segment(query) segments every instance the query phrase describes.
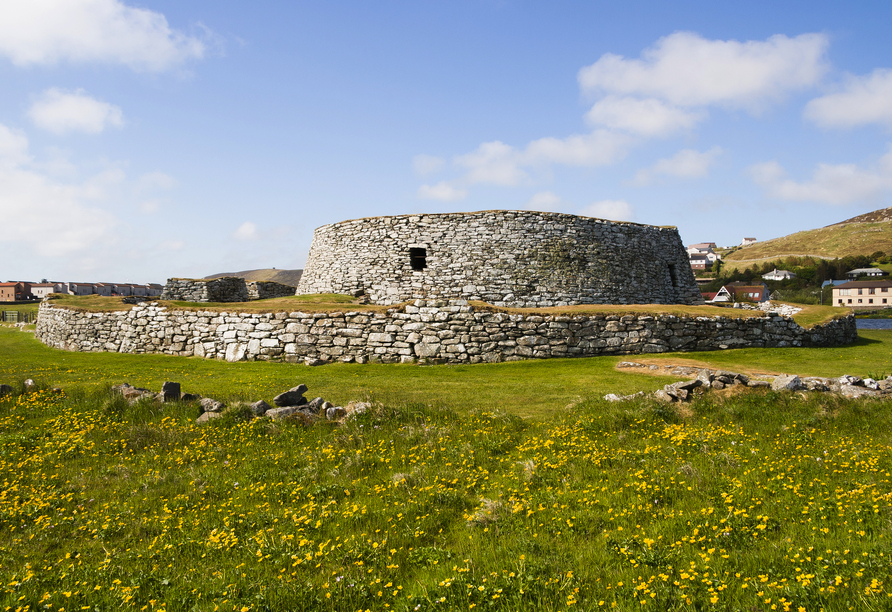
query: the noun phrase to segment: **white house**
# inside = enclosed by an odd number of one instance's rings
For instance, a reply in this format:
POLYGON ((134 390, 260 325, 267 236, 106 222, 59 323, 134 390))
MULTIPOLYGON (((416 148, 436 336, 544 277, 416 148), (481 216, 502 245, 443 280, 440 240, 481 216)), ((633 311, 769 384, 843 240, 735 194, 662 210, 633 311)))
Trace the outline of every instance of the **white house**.
POLYGON ((790 279, 795 278, 795 274, 789 271, 785 270, 779 270, 775 268, 772 272, 762 275, 763 280, 770 280, 777 281, 790 279))
POLYGON ((31 295, 36 299, 42 299, 51 293, 55 292, 55 285, 51 283, 35 283, 30 285, 31 291, 31 295))
POLYGON ((94 292, 94 285, 91 283, 68 283, 69 291, 71 294, 79 296, 88 295, 92 295, 94 292))
POLYGON ((757 239, 752 237, 744 237, 740 246, 747 246, 753 244, 757 242, 757 239))
POLYGON ((881 269, 877 268, 860 268, 851 270, 846 273, 847 278, 851 280, 856 280, 859 276, 878 277, 886 276, 887 273, 881 269))

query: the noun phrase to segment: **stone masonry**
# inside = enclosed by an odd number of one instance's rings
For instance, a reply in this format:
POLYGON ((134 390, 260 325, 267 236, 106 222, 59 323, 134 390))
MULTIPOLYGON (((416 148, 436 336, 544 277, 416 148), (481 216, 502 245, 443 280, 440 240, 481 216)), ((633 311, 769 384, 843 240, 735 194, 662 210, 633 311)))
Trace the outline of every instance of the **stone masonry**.
POLYGON ((224 277, 216 279, 190 279, 174 278, 169 278, 159 299, 194 302, 244 302, 249 300, 249 293, 244 279, 237 277, 224 277))
POLYGON ((297 294, 335 293, 367 296, 372 303, 389 305, 416 299, 452 299, 481 300, 502 307, 544 307, 574 304, 698 304, 703 302, 677 229, 551 213, 524 211, 486 211, 472 213, 428 214, 367 218, 327 225, 316 229, 305 269, 298 286, 297 294))
POLYGON ((848 344, 858 339, 854 316, 850 315, 807 330, 789 318, 774 314, 748 318, 716 317, 681 317, 669 315, 526 315, 477 310, 464 301, 421 301, 382 313, 358 312, 309 313, 285 312, 266 314, 170 310, 153 303, 140 304, 127 311, 94 313, 75 312, 46 302, 41 303, 35 336, 48 346, 71 351, 105 351, 129 353, 159 353, 230 360, 266 360, 314 363, 337 362, 398 362, 471 363, 513 361, 521 359, 657 353, 751 347, 830 346, 848 344))
POLYGON ((246 284, 249 300, 255 300, 294 296, 296 292, 296 288, 291 286, 271 281, 248 281, 246 284))

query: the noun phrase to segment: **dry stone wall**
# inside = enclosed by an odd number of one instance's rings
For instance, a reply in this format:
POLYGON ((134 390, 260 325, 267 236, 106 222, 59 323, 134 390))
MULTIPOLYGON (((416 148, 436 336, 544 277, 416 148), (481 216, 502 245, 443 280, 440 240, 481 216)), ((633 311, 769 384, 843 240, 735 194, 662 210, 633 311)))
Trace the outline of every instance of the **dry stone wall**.
POLYGON ((473 309, 466 301, 418 301, 411 305, 381 313, 360 312, 260 314, 170 310, 153 303, 140 304, 127 311, 104 313, 83 313, 41 303, 35 335, 46 345, 70 351, 106 351, 130 353, 160 353, 221 359, 229 361, 258 360, 317 363, 334 362, 396 362, 473 363, 509 361, 534 358, 577 357, 753 347, 836 346, 857 340, 856 320, 851 315, 805 330, 790 318, 774 315, 742 319, 726 317, 681 317, 666 315, 639 315, 549 316, 510 314, 473 309))
POLYGON ((296 294, 296 288, 291 286, 271 281, 247 281, 246 285, 249 300, 254 300, 293 296, 296 294))
POLYGON ((237 277, 223 277, 216 279, 189 279, 173 278, 168 280, 160 297, 163 300, 170 300, 196 302, 244 302, 249 300, 249 293, 244 279, 237 277))
POLYGON ((306 265, 298 287, 298 294, 327 293, 365 295, 375 304, 393 304, 416 299, 453 299, 482 300, 497 306, 540 307, 574 304, 699 304, 703 301, 676 228, 617 222, 564 214, 523 211, 489 211, 473 213, 430 214, 367 218, 327 225, 316 229, 306 265))

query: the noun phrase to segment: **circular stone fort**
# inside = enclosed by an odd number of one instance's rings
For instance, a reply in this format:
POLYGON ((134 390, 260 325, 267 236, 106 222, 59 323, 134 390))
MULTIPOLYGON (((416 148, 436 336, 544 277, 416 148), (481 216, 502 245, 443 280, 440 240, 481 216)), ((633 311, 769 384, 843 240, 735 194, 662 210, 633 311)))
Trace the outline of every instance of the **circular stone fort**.
POLYGON ((677 229, 554 213, 523 211, 486 211, 470 213, 426 214, 364 218, 317 227, 307 261, 296 294, 336 293, 367 297, 372 303, 387 305, 415 299, 453 299, 480 300, 502 307, 545 307, 580 304, 699 304, 703 302, 677 229))

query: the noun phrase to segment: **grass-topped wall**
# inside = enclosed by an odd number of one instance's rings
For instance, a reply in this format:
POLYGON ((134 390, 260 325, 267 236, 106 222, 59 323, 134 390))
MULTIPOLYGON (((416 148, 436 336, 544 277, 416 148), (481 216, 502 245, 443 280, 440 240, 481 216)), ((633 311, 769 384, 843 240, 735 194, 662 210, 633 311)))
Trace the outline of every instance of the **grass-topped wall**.
POLYGON ((756 347, 835 346, 852 343, 857 337, 854 318, 850 315, 805 328, 789 317, 751 312, 743 315, 727 310, 729 316, 705 316, 693 306, 689 315, 644 308, 627 313, 613 309, 545 313, 531 310, 508 312, 461 302, 421 301, 391 309, 311 312, 244 312, 215 309, 183 309, 150 303, 138 305, 128 310, 89 312, 42 303, 36 336, 47 345, 71 351, 103 351, 192 355, 229 361, 258 360, 317 363, 334 362, 381 362, 488 363, 535 358, 577 357, 756 347))

